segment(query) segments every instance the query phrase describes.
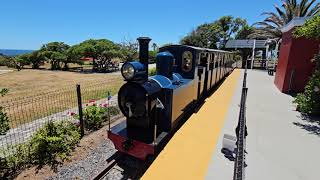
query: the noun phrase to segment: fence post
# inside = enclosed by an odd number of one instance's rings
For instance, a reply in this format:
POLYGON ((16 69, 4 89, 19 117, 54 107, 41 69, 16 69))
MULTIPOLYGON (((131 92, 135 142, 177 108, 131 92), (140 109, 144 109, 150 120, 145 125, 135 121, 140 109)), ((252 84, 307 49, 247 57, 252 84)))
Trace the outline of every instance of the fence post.
POLYGON ((81 93, 80 84, 78 84, 76 85, 77 95, 78 104, 79 118, 80 126, 81 132, 80 130, 81 136, 82 138, 84 135, 84 122, 83 117, 82 106, 81 93))

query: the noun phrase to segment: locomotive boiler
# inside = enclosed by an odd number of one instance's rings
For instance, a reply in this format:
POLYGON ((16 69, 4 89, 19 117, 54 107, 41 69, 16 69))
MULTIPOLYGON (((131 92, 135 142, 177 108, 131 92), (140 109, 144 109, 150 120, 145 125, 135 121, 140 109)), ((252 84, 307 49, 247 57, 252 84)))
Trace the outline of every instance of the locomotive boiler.
POLYGON ((177 126, 187 114, 195 111, 218 83, 234 68, 232 62, 232 52, 214 50, 181 45, 171 45, 160 48, 156 58, 156 75, 148 77, 149 46, 150 38, 146 37, 141 37, 137 39, 139 43, 139 60, 125 63, 120 70, 126 82, 120 89, 118 93, 118 105, 126 120, 117 125, 108 131, 108 136, 114 144, 116 149, 124 153, 131 155, 140 159, 144 159, 148 156, 158 153, 160 145, 166 137, 174 132, 177 126))

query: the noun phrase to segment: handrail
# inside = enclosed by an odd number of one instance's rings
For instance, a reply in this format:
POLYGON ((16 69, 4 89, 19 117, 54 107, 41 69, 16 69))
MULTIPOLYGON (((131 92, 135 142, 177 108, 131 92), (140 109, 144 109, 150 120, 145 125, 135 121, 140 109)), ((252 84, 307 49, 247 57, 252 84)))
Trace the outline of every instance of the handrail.
POLYGON ((233 179, 236 180, 241 180, 245 179, 245 156, 246 134, 247 136, 246 127, 246 101, 248 88, 246 87, 247 79, 247 69, 245 69, 243 83, 241 98, 240 104, 240 108, 238 125, 236 129, 237 139, 237 144, 236 142, 237 147, 235 151, 236 151, 236 154, 234 166, 234 175, 233 179))

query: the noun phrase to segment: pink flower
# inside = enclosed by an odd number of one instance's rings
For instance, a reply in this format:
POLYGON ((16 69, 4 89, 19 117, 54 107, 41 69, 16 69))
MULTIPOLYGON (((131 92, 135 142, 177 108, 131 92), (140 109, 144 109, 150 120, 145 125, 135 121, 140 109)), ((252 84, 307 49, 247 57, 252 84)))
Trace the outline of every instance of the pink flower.
POLYGON ((103 107, 107 107, 109 105, 107 104, 103 104, 103 107))
POLYGON ((89 100, 89 103, 95 103, 95 100, 89 100))
POLYGON ((78 121, 72 123, 74 124, 74 125, 78 127, 80 126, 80 122, 78 121))

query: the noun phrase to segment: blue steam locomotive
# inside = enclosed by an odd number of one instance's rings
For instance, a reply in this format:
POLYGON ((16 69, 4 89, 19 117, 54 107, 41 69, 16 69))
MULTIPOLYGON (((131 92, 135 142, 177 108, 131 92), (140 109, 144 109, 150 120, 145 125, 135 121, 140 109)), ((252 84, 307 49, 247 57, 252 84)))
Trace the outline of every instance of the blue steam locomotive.
POLYGON ((121 67, 121 72, 126 82, 120 89, 118 93, 118 105, 126 120, 112 128, 108 132, 108 136, 114 144, 116 149, 121 152, 125 153, 144 160, 147 156, 157 154, 161 149, 161 144, 168 135, 172 134, 187 115, 192 113, 201 106, 205 99, 212 91, 217 84, 234 69, 235 65, 233 60, 234 54, 230 52, 182 45, 171 45, 160 48, 156 58, 156 75, 148 77, 148 63, 149 57, 148 52, 149 43, 151 39, 147 37, 141 37, 137 39, 139 43, 139 61, 127 62, 121 67))

